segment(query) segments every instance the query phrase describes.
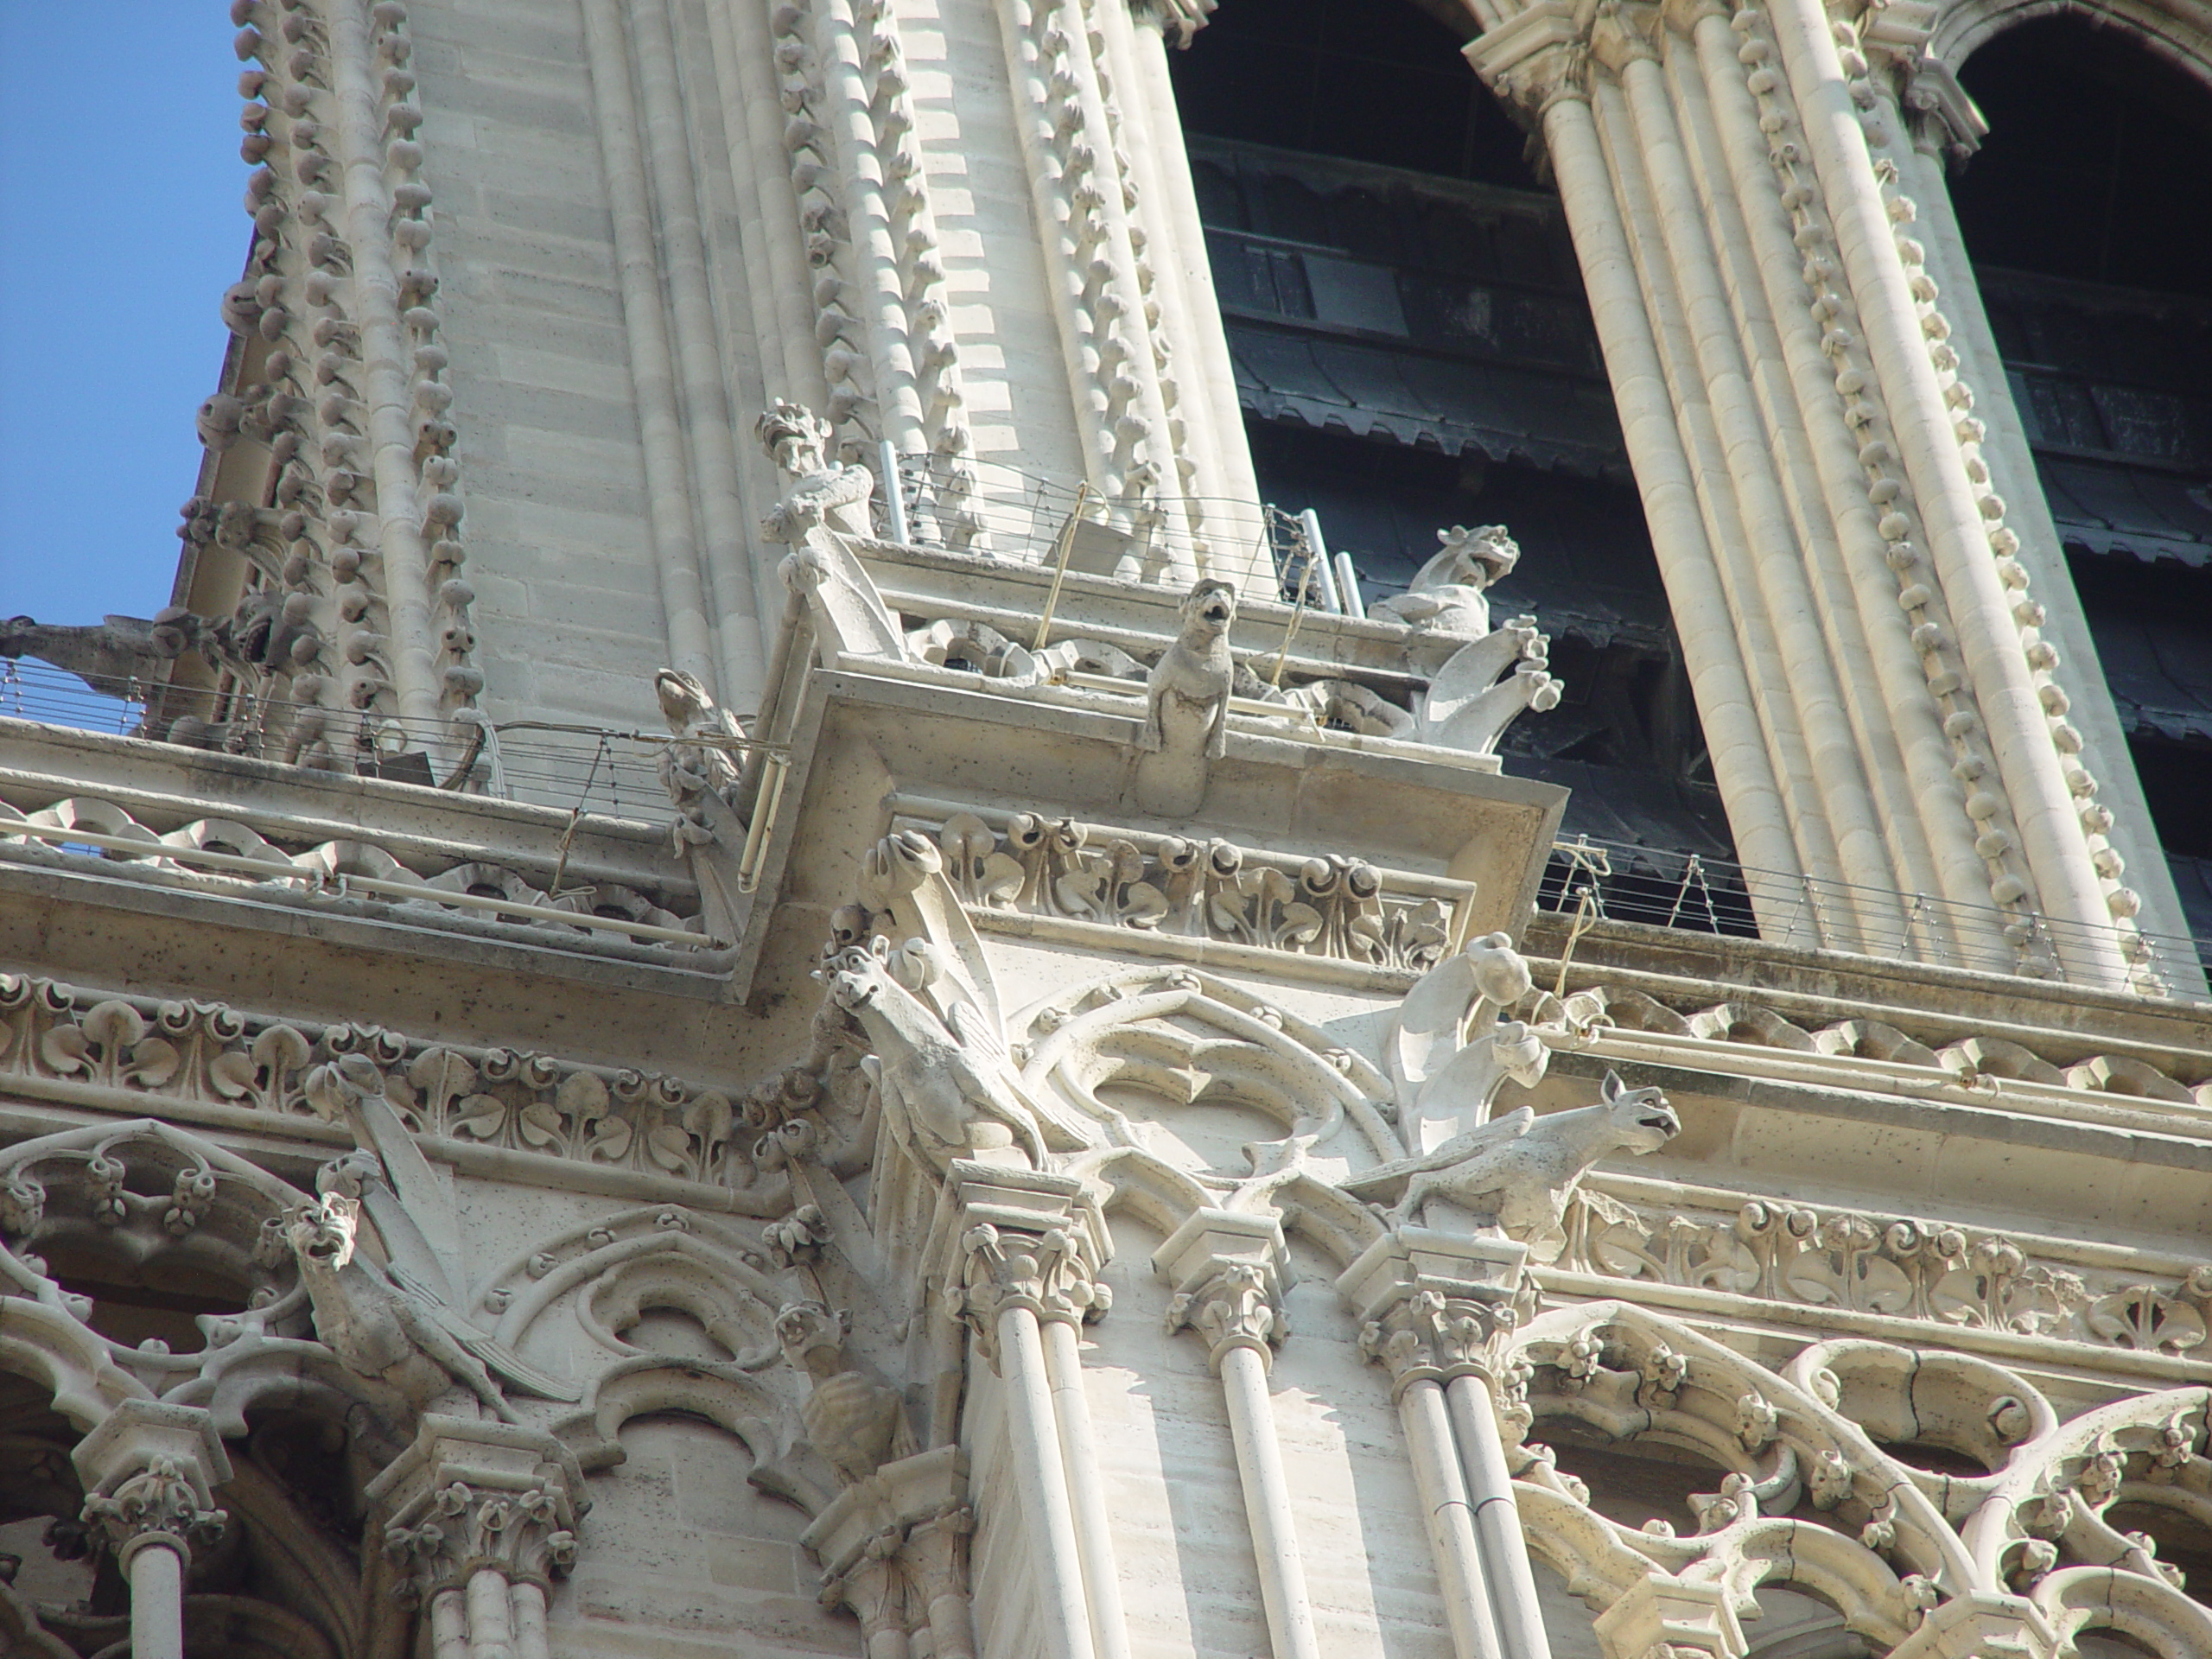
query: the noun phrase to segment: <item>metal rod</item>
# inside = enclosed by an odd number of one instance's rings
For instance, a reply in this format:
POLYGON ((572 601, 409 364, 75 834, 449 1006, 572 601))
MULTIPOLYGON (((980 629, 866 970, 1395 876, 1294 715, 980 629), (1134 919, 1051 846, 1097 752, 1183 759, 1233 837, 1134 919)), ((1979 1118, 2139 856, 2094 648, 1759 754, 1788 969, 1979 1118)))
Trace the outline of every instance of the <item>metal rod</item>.
POLYGON ((1054 574, 1031 647, 1032 652, 1041 651, 1045 646, 1071 555, 1077 526, 1090 493, 1090 484, 1086 480, 1078 486, 1074 505, 1061 531, 1054 574))
POLYGON ((899 469, 899 457, 893 441, 887 437, 879 440, 879 467, 885 505, 887 539, 904 545, 911 542, 899 469))

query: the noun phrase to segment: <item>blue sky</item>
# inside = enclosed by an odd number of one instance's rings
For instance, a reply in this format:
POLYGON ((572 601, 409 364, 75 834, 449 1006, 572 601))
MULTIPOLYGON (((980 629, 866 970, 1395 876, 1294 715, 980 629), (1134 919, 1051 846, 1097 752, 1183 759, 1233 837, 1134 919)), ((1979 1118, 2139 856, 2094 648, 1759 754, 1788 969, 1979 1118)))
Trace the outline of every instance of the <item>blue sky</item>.
POLYGON ((248 245, 233 38, 227 0, 108 0, 99 7, 0 0, 0 613, 67 623, 95 621, 106 611, 147 616, 168 602, 177 554, 177 508, 194 491, 200 456, 193 412, 215 385, 227 336, 217 312, 220 294, 241 270, 248 245))

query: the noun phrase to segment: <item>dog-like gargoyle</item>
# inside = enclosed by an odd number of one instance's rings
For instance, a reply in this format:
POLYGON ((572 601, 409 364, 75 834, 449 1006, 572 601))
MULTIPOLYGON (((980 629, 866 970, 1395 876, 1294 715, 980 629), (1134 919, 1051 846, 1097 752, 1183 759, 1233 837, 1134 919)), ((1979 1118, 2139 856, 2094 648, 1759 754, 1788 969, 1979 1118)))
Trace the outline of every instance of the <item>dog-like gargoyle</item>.
POLYGON ((1599 1104, 1539 1117, 1528 1107, 1450 1139, 1424 1155, 1393 1161, 1338 1182, 1341 1190, 1358 1198, 1399 1200, 1386 1216, 1394 1225, 1417 1219, 1432 1197, 1446 1200, 1472 1211, 1479 1225, 1495 1226, 1510 1238, 1530 1243, 1558 1233, 1569 1198, 1590 1166, 1614 1152, 1647 1154, 1679 1134, 1681 1123, 1659 1088, 1628 1089, 1616 1073, 1607 1072, 1599 1104))

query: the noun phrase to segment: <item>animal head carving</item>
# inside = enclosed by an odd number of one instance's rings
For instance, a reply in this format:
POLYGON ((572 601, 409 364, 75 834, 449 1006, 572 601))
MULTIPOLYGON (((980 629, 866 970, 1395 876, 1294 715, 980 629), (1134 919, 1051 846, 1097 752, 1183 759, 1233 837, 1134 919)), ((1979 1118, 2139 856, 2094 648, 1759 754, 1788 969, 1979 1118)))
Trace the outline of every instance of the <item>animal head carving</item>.
POLYGON ((1205 579, 1197 583, 1182 602, 1179 612, 1182 619, 1181 637, 1188 643, 1205 645, 1225 633, 1235 620, 1237 607, 1236 591, 1227 583, 1215 579, 1205 579))
POLYGON ((690 723, 702 719, 715 702, 702 682, 696 677, 684 671, 665 667, 658 671, 653 681, 658 702, 671 729, 681 733, 690 723))
POLYGON ((1513 1007, 1531 988, 1532 976, 1525 959, 1514 949, 1510 933, 1496 932, 1471 940, 1465 949, 1477 988, 1486 999, 1504 1007, 1513 1007))
POLYGON ((1601 1101, 1624 1149, 1641 1154, 1657 1149, 1681 1132, 1681 1122, 1661 1089, 1654 1086, 1629 1090, 1617 1073, 1609 1071, 1601 1087, 1601 1101))
POLYGON ((1503 525, 1487 525, 1471 530, 1460 525, 1437 532, 1442 550, 1423 568, 1416 582, 1416 588, 1452 584, 1485 588, 1510 573, 1517 563, 1521 550, 1503 525))
POLYGON ((334 1272, 344 1268, 353 1258, 358 1237, 359 1202, 336 1191, 325 1192, 319 1202, 296 1206, 287 1217, 287 1237, 296 1255, 304 1262, 325 1267, 334 1272))
POLYGON ((830 998, 840 1008, 855 1014, 876 1001, 894 982, 890 969, 891 942, 877 934, 862 944, 854 944, 834 951, 814 976, 824 983, 830 998))
POLYGON ((801 1370, 838 1370, 850 1323, 849 1315, 842 1310, 834 1311, 820 1301, 806 1300, 786 1304, 779 1311, 775 1326, 778 1340, 790 1363, 801 1370))
POLYGON ((783 473, 796 478, 804 478, 822 469, 826 445, 832 433, 830 425, 803 406, 780 398, 758 419, 755 429, 756 437, 783 473))

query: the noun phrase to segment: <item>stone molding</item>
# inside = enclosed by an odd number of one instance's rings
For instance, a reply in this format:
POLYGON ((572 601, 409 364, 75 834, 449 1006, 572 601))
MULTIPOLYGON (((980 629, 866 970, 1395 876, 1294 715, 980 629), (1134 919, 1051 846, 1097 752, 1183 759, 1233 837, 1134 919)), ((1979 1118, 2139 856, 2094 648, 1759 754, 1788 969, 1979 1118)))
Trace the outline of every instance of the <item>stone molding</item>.
POLYGON ((2144 1253, 1872 1211, 1779 1201, 1616 1176, 1587 1182, 1569 1202, 1567 1248, 1541 1271, 1676 1287, 1893 1324, 1933 1325, 2212 1362, 2212 1264, 2145 1262, 2144 1253))
POLYGON ((739 1144, 737 1109, 725 1092, 660 1075, 585 1065, 530 1052, 430 1044, 378 1027, 286 1022, 215 1004, 82 993, 60 982, 0 973, 0 1090, 103 1112, 171 1109, 182 1120, 251 1114, 276 1129, 335 1122, 338 1115, 317 1100, 310 1080, 318 1064, 359 1054, 383 1071, 388 1098, 419 1135, 715 1185, 745 1185, 751 1169, 739 1144))

